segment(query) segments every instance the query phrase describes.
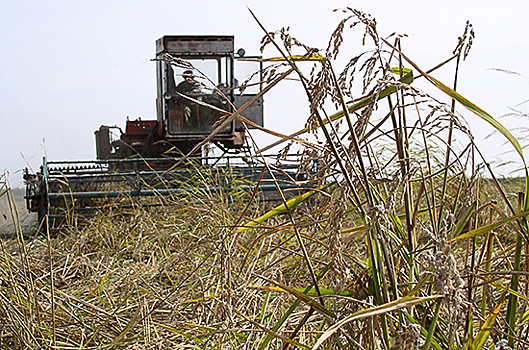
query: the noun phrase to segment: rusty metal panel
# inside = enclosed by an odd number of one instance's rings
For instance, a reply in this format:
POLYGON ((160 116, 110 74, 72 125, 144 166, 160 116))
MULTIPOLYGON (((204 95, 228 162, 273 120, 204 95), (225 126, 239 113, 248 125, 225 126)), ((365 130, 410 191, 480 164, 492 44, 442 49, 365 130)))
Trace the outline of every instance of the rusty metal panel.
POLYGON ((167 53, 181 56, 184 55, 222 55, 233 54, 234 50, 234 36, 164 36, 156 41, 156 54, 167 53))
MULTIPOLYGON (((258 100, 254 102, 251 106, 242 113, 244 117, 264 128, 263 96, 261 96, 258 100)), ((242 95, 235 95, 234 105, 238 109, 250 100, 256 95, 254 94, 246 94, 242 95)), ((242 123, 237 119, 235 126, 236 130, 240 130, 242 127, 242 123)), ((248 124, 248 128, 252 129, 253 128, 248 124)))

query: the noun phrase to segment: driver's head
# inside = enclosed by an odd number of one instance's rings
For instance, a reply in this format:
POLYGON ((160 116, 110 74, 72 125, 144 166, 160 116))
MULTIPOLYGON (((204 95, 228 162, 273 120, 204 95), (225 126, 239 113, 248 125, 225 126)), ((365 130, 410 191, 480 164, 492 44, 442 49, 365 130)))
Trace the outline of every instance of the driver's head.
POLYGON ((194 81, 193 71, 191 70, 185 70, 182 75, 186 82, 190 83, 190 84, 194 82, 195 80, 194 81))

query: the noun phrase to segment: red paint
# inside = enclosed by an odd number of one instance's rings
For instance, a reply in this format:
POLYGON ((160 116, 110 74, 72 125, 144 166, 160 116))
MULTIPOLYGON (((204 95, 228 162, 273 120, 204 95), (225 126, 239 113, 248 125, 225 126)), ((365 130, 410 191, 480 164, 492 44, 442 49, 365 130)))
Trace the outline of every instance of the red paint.
POLYGON ((127 121, 126 130, 126 134, 129 135, 148 135, 152 128, 155 124, 157 120, 148 120, 144 121, 140 119, 132 121, 127 121))

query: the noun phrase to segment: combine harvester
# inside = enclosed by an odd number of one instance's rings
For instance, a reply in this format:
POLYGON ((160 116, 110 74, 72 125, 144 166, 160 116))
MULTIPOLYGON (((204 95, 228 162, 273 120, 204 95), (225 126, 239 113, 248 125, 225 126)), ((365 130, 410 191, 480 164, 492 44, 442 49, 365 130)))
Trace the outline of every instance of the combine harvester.
MULTIPOLYGON (((48 218, 50 227, 59 227, 61 223, 70 220, 79 225, 83 218, 101 214, 110 208, 126 209, 130 207, 160 205, 157 201, 144 201, 144 197, 174 194, 192 189, 206 191, 227 191, 235 186, 238 190, 257 191, 277 191, 278 181, 281 188, 299 190, 295 180, 306 180, 309 174, 299 174, 296 158, 283 160, 281 166, 273 168, 264 165, 265 159, 253 156, 246 139, 246 127, 263 127, 263 94, 236 94, 238 83, 234 76, 235 65, 234 36, 164 36, 156 41, 157 120, 127 120, 124 133, 119 127, 102 125, 95 133, 97 161, 44 161, 38 174, 25 173, 27 208, 38 213, 39 221, 48 218), (250 122, 245 125, 239 120, 224 117, 233 114, 237 109, 250 122), (199 180, 205 177, 219 179, 202 188, 199 180), (221 156, 210 156, 212 148, 219 152, 221 156)), ((238 60, 244 56, 244 49, 237 52, 238 60)), ((260 65, 260 74, 262 74, 262 61, 256 60, 260 65)), ((261 75, 257 87, 262 88, 261 75)), ((257 57, 244 57, 249 60, 257 57)))

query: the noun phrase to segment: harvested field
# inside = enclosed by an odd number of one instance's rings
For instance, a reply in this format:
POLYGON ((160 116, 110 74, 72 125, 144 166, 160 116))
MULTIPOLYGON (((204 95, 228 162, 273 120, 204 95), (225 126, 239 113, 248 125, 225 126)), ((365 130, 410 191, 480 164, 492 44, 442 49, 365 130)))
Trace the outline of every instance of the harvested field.
MULTIPOLYGON (((264 29, 263 46, 278 56, 264 74, 271 89, 288 76, 295 77, 304 88, 311 106, 305 129, 293 135, 283 135, 277 143, 298 146, 301 167, 318 160, 318 172, 304 184, 312 190, 288 201, 283 199, 271 210, 252 200, 252 193, 229 195, 223 192, 191 191, 163 199, 164 211, 153 211, 138 207, 128 216, 109 211, 82 228, 69 221, 62 232, 51 236, 44 226, 44 234, 25 235, 18 229, 1 243, 0 264, 0 347, 12 349, 34 348, 73 349, 433 349, 523 349, 528 347, 529 322, 529 237, 526 217, 529 213, 528 177, 499 181, 475 145, 470 127, 455 109, 462 107, 483 119, 504 136, 525 163, 520 142, 494 118, 446 85, 440 82, 406 56, 401 35, 379 36, 371 16, 349 8, 329 41, 328 49, 319 52, 293 38, 286 27, 274 33, 264 29), (345 30, 355 31, 365 44, 365 52, 352 57, 341 58, 345 30), (414 85, 418 79, 453 103, 445 104, 414 85)), ((454 40, 455 51, 439 61, 455 66, 455 75, 471 47, 474 33, 468 22, 461 37, 454 40)))

